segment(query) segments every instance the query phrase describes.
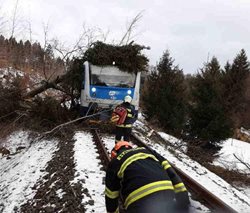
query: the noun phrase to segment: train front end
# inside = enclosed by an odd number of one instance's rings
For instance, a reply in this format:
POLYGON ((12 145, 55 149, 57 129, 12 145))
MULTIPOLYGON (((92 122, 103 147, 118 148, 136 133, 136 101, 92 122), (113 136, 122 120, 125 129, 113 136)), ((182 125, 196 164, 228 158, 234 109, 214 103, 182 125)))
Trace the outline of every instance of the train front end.
POLYGON ((92 65, 88 62, 84 62, 84 77, 81 94, 81 108, 82 114, 85 114, 91 110, 96 109, 111 109, 121 103, 126 95, 130 95, 132 98, 132 103, 138 111, 139 103, 140 77, 140 72, 136 73, 122 71, 115 66, 98 66, 92 65))

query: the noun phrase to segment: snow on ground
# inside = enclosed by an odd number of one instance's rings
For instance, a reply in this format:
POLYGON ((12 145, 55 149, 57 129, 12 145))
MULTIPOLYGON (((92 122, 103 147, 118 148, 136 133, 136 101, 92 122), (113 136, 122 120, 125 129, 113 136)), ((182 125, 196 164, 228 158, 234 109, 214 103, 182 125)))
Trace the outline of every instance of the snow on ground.
MULTIPOLYGON (((9 148, 12 153, 16 152, 17 146, 25 146, 25 149, 13 156, 8 160, 4 157, 0 157, 0 173, 1 177, 0 184, 0 212, 9 213, 15 206, 19 207, 23 202, 33 197, 34 193, 31 188, 38 180, 43 175, 46 164, 52 157, 53 153, 56 149, 57 144, 53 141, 41 141, 38 143, 33 143, 31 147, 27 148, 30 143, 29 133, 23 131, 19 131, 9 137, 6 141, 6 148, 9 148)), ((209 190, 239 212, 245 213, 250 212, 250 196, 248 197, 208 170, 192 160, 182 152, 176 151, 177 155, 173 155, 168 148, 158 144, 156 142, 146 138, 137 131, 139 129, 147 133, 151 131, 141 122, 137 120, 134 132, 155 150, 161 154, 173 164, 209 190)), ((96 148, 93 142, 92 136, 89 132, 80 131, 75 133, 74 139, 76 140, 74 150, 74 157, 76 165, 76 170, 74 182, 80 182, 82 186, 87 191, 82 201, 86 208, 86 212, 91 212, 102 213, 106 211, 105 207, 104 192, 105 187, 104 183, 105 173, 101 168, 101 165, 96 148)), ((191 199, 191 212, 209 212, 209 210, 197 201, 191 199)), ((107 136, 103 135, 103 141, 110 152, 114 145, 114 136, 107 136)), ((161 137, 170 142, 176 144, 184 143, 177 139, 165 133, 159 133, 161 137)), ((221 151, 221 158, 225 154, 228 146, 227 141, 224 143, 225 149, 221 151)), ((237 141, 233 141, 233 145, 231 152, 234 152, 235 148, 240 146, 237 141)), ((58 194, 62 194, 63 190, 57 190, 58 194)), ((246 146, 244 149, 247 150, 246 146)))
MULTIPOLYGON (((176 151, 177 153, 177 157, 170 152, 167 147, 164 147, 148 139, 144 138, 144 142, 146 143, 162 155, 178 168, 187 174, 214 194, 221 199, 230 206, 235 209, 239 212, 246 213, 250 212, 250 198, 245 195, 236 189, 216 175, 205 168, 198 163, 192 160, 187 156, 184 153, 176 151)), ((191 212, 211 212, 207 208, 200 203, 196 201, 191 199, 191 212)), ((175 145, 181 143, 184 145, 184 151, 186 143, 172 136, 162 132, 158 132, 160 136, 167 141, 175 145)), ((103 139, 106 146, 110 151, 114 145, 114 137, 105 137, 103 139)), ((137 120, 135 127, 141 129, 145 131, 145 127, 143 123, 137 120)), ((144 136, 140 135, 138 132, 134 131, 142 140, 144 136)))
MULTIPOLYGON (((175 166, 180 169, 191 177, 203 186, 209 191, 218 197, 230 206, 239 212, 243 212, 246 213, 250 212, 250 198, 233 187, 225 181, 196 162, 192 160, 187 156, 183 153, 176 150, 178 158, 170 152, 165 148, 154 142, 150 140, 145 140, 145 142, 171 162, 175 166)), ((171 140, 168 134, 162 132, 158 132, 164 140, 171 140)), ((172 143, 176 143, 175 138, 174 137, 172 143)))
MULTIPOLYGON (((250 169, 249 171, 250 163, 250 143, 230 138, 221 143, 222 148, 217 155, 219 156, 214 160, 213 165, 221 166, 222 167, 229 170, 236 170, 237 172, 241 172, 241 173, 250 175, 250 169), (241 161, 245 163, 243 163, 239 162, 241 161), (238 158, 239 160, 236 159, 238 158)), ((184 153, 187 148, 185 142, 165 133, 159 131, 159 135, 167 141, 174 145, 178 146, 182 145, 181 149, 182 149, 184 153)), ((238 189, 242 192, 244 192, 250 199, 250 188, 242 187, 238 187, 238 189)))
POLYGON ((5 157, 0 157, 0 178, 1 176, 0 185, 0 212, 7 213, 13 212, 13 208, 14 210, 16 205, 16 207, 20 207, 20 205, 28 199, 32 198, 35 194, 32 188, 39 178, 44 175, 44 170, 48 161, 52 158, 52 155, 56 148, 57 143, 55 141, 51 141, 43 140, 38 143, 34 143, 29 149, 28 146, 30 144, 31 140, 28 133, 23 131, 19 131, 12 134, 4 143, 6 148, 10 148, 11 153, 15 152, 17 147, 21 145, 27 147, 20 152, 10 157, 12 159, 8 159, 5 157))
POLYGON ((77 172, 76 173, 75 182, 80 181, 82 184, 83 188, 87 188, 89 193, 90 197, 86 197, 82 201, 82 203, 85 203, 86 213, 94 212, 98 213, 102 213, 106 211, 105 205, 104 194, 105 187, 104 182, 105 172, 101 168, 101 162, 98 158, 97 150, 92 140, 92 135, 87 132, 77 132, 75 135, 75 139, 76 139, 74 151, 75 151, 75 156, 76 168, 77 172))
POLYGON ((7 87, 13 83, 16 78, 25 79, 24 83, 25 81, 27 91, 29 91, 36 85, 40 84, 40 83, 43 79, 41 75, 37 73, 27 73, 20 70, 15 69, 11 67, 7 67, 9 68, 0 68, 0 81, 4 87, 7 87))
POLYGON ((29 132, 20 130, 21 131, 18 131, 13 134, 9 135, 7 139, 1 142, 1 146, 2 146, 8 149, 12 154, 16 152, 18 147, 28 147, 30 143, 29 136, 29 132))
MULTIPOLYGON (((250 143, 245 142, 230 138, 222 143, 222 148, 218 154, 218 158, 214 161, 214 164, 232 170, 237 170, 241 172, 242 173, 250 174, 250 169, 245 165, 247 164, 250 168, 250 143), (240 161, 247 163, 245 164, 241 163, 240 161)), ((249 196, 250 198, 250 193, 249 196)))
POLYGON ((250 211, 250 199, 246 196, 236 189, 219 177, 202 166, 198 163, 193 161, 189 157, 184 154, 177 151, 178 155, 178 159, 170 152, 165 149, 159 145, 151 142, 151 146, 166 158, 173 164, 191 177, 212 193, 222 200, 230 206, 240 212, 244 212, 246 213, 250 211))

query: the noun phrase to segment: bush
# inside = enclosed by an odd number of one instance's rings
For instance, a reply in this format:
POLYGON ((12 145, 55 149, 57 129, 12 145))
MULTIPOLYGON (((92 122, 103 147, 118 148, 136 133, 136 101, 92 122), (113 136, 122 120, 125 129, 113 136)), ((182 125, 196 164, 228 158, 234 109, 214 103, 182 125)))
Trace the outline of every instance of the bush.
POLYGON ((13 83, 9 86, 11 87, 2 87, 4 86, 0 84, 0 116, 2 119, 9 119, 9 116, 7 117, 8 114, 15 115, 15 111, 20 109, 21 108, 20 104, 21 98, 22 89, 21 91, 20 83, 19 79, 15 79, 13 83))
POLYGON ((51 97, 47 97, 43 99, 41 98, 37 98, 35 99, 31 109, 30 108, 30 113, 29 115, 31 119, 29 122, 29 127, 33 127, 32 126, 36 129, 44 128, 45 129, 49 129, 54 127, 59 124, 64 123, 74 118, 75 117, 74 112, 73 112, 66 108, 61 106, 61 103, 57 100, 51 97))

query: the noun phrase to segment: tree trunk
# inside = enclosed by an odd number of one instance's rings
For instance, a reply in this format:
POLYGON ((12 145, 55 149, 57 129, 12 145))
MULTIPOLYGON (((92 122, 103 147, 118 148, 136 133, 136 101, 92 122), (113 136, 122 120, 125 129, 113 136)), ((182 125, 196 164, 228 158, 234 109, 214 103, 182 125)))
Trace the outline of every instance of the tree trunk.
POLYGON ((48 81, 44 81, 42 85, 38 87, 23 95, 23 98, 26 99, 31 98, 45 91, 50 88, 55 88, 55 87, 57 84, 62 82, 63 80, 65 75, 63 75, 61 76, 59 78, 59 76, 54 80, 47 82, 48 81))

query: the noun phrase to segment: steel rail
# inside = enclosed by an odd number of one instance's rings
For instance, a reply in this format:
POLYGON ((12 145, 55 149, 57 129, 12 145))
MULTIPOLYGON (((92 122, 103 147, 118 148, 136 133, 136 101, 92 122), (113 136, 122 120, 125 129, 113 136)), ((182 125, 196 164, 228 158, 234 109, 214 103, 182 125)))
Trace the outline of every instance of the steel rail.
MULTIPOLYGON (((189 190, 193 192, 200 200, 203 200, 212 211, 224 213, 226 212, 229 213, 234 213, 238 212, 229 206, 219 198, 217 197, 192 178, 182 171, 175 166, 171 164, 171 165, 182 179, 185 184, 189 190)), ((93 135, 94 143, 95 143, 99 153, 100 159, 102 163, 105 171, 110 161, 111 160, 107 151, 107 149, 104 145, 101 138, 98 133, 98 129, 91 129, 91 131, 93 135)), ((138 146, 142 146, 150 150, 150 149, 147 144, 144 143, 137 135, 132 133, 132 137, 135 139, 136 143, 138 146)))
MULTIPOLYGON (((105 171, 107 168, 108 164, 111 160, 111 158, 110 158, 106 148, 104 145, 102 140, 98 133, 98 130, 96 129, 91 129, 92 134, 93 136, 94 142, 98 150, 101 162, 102 162, 104 169, 105 171)), ((119 212, 121 213, 125 213, 125 210, 123 206, 121 201, 119 199, 119 212)))
POLYGON ((104 170, 106 170, 109 162, 110 162, 110 158, 108 154, 107 150, 102 141, 98 133, 98 130, 93 128, 91 130, 93 136, 94 142, 97 148, 99 153, 100 159, 104 167, 104 170))
MULTIPOLYGON (((213 194, 192 178, 172 164, 171 165, 179 176, 180 176, 183 181, 187 187, 189 189, 196 194, 198 198, 204 200, 207 205, 213 210, 216 212, 221 212, 225 213, 225 212, 230 213, 234 213, 238 212, 224 202, 219 198, 213 194)), ((150 150, 149 146, 142 141, 136 134, 132 133, 132 137, 136 140, 137 145, 145 147, 145 148, 150 150)))

